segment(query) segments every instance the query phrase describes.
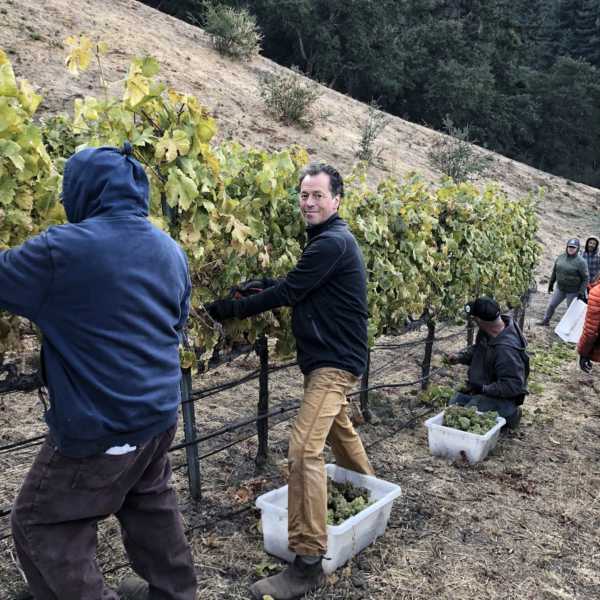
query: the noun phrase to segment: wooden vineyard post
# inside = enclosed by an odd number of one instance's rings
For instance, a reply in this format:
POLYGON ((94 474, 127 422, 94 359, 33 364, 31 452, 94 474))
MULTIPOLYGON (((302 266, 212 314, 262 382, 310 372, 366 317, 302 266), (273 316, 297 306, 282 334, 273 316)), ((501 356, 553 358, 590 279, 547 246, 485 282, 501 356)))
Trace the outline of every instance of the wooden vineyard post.
MULTIPOLYGON (((200 464, 198 449, 198 444, 190 442, 196 439, 195 407, 193 402, 191 402, 191 393, 192 385, 190 368, 182 368, 180 385, 182 408, 182 415, 184 427, 184 441, 190 445, 185 445, 187 463, 188 481, 190 495, 195 500, 201 499, 201 487, 200 464)), ((168 204, 165 191, 161 192, 161 206, 164 217, 168 220, 169 224, 173 226, 174 218, 174 213, 172 208, 168 204)), ((187 339, 184 333, 184 346, 188 348, 187 339)))
POLYGON ((521 310, 519 316, 518 324, 521 331, 523 331, 525 323, 526 311, 526 306, 524 305, 521 310))
POLYGON ((370 359, 371 355, 371 349, 368 350, 366 368, 360 382, 360 406, 362 415, 366 422, 371 422, 371 414, 369 406, 369 394, 368 390, 369 384, 370 359))
POLYGON ((422 379, 421 384, 421 389, 424 390, 428 388, 430 381, 431 362, 433 347, 435 339, 435 322, 431 318, 427 322, 428 335, 426 339, 424 356, 422 364, 421 375, 422 379))
POLYGON ((523 332, 524 328, 526 315, 526 312, 529 300, 529 291, 522 297, 522 304, 519 311, 518 322, 519 327, 523 332))
POLYGON ((256 341, 256 351, 260 360, 259 397, 257 411, 257 417, 258 449, 255 461, 258 468, 263 467, 266 463, 268 459, 268 419, 263 415, 267 415, 269 411, 269 399, 268 376, 269 361, 267 337, 263 336, 256 341))
MULTIPOLYGON (((194 404, 191 400, 191 368, 182 369, 181 389, 182 412, 184 428, 184 439, 186 443, 192 442, 197 436, 195 420, 195 409, 194 404)), ((201 486, 200 463, 198 451, 198 444, 193 443, 185 447, 187 464, 189 490, 191 497, 195 500, 201 499, 201 486)))

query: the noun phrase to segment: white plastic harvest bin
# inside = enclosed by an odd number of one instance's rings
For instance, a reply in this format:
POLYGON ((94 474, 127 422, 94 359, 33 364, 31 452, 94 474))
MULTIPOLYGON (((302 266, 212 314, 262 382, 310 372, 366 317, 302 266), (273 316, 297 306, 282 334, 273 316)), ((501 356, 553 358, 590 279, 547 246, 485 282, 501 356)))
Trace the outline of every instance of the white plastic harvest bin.
POLYGON ((463 452, 470 464, 481 462, 495 446, 499 437, 501 428, 505 425, 506 421, 503 417, 497 416, 496 425, 483 435, 467 432, 452 428, 443 425, 444 411, 424 422, 428 430, 428 438, 430 451, 433 455, 447 457, 453 459, 460 458, 463 452))
MULTIPOLYGON (((327 475, 337 482, 349 481, 354 485, 369 489, 369 501, 375 502, 337 526, 327 525, 328 539, 328 548, 326 558, 322 563, 324 572, 329 575, 385 532, 394 499, 402 493, 399 486, 372 476, 363 475, 332 464, 326 464, 327 475)), ((287 485, 257 497, 256 505, 261 511, 261 518, 265 550, 269 553, 289 562, 293 560, 295 555, 288 549, 288 513, 287 509, 288 489, 287 485)))

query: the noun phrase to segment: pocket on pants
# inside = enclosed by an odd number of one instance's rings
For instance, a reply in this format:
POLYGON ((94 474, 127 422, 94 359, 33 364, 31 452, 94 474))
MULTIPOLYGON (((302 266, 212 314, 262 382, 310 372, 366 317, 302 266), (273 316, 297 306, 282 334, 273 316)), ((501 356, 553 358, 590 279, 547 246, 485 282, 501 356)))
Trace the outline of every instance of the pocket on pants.
POLYGON ((86 458, 81 461, 78 471, 73 482, 73 488, 83 490, 98 490, 110 487, 118 483, 119 479, 125 475, 135 463, 139 453, 139 448, 126 454, 118 455, 103 454, 86 458))

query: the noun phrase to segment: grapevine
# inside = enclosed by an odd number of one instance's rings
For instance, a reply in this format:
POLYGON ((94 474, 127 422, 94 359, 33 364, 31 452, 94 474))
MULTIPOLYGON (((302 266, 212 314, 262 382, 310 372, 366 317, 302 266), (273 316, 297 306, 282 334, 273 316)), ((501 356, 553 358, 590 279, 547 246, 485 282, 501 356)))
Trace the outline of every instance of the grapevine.
MULTIPOLYGON (((17 80, 6 54, 0 48, 0 251, 19 244, 29 237, 41 231, 48 225, 62 219, 62 211, 57 202, 60 178, 44 146, 40 127, 34 123, 33 117, 42 99, 26 80, 17 80)), ((6 350, 20 348, 19 323, 15 317, 0 313, 0 358, 6 350)))
MULTIPOLYGON (((259 275, 281 277, 296 265, 306 236, 296 201, 299 170, 309 161, 306 151, 295 146, 276 153, 242 146, 236 141, 214 143, 217 123, 197 98, 168 87, 159 80, 160 65, 150 56, 133 58, 120 97, 109 92, 117 86, 101 64, 107 46, 84 37, 68 39, 69 53, 66 62, 72 73, 97 67, 103 92, 100 98, 90 96, 75 100, 71 114, 54 116, 34 125, 32 118, 40 99, 25 82, 18 87, 6 56, 0 54, 0 144, 9 149, 0 158, 0 212, 0 246, 11 247, 64 217, 56 198, 64 162, 74 150, 88 146, 132 144, 136 158, 143 164, 151 182, 150 219, 182 245, 189 259, 193 288, 189 336, 195 352, 186 357, 186 364, 209 356, 217 344, 226 345, 238 341, 251 342, 264 333, 275 339, 279 355, 293 351, 288 309, 280 309, 253 319, 229 322, 221 329, 203 310, 204 303, 227 294, 232 285, 259 275)), ((435 188, 415 174, 400 180, 389 178, 374 188, 367 183, 365 173, 358 170, 347 177, 347 193, 339 209, 361 246, 368 274, 369 340, 401 328, 407 321, 427 314, 432 321, 455 319, 466 301, 484 292, 495 296, 500 303, 515 305, 530 282, 539 251, 534 197, 512 200, 493 184, 481 190, 470 184, 453 184, 450 180, 435 188)), ((0 344, 15 347, 14 327, 0 328, 0 344)))

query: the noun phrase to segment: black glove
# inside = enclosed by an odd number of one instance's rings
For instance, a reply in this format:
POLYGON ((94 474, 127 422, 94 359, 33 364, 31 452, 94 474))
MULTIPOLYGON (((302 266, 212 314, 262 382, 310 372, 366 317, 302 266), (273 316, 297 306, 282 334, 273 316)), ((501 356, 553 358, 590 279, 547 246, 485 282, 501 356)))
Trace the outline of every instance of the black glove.
POLYGON ((554 289, 554 285, 550 284, 552 285, 549 285, 548 289, 548 293, 552 294, 554 289))
POLYGON ((581 370, 589 374, 592 370, 592 363, 590 359, 588 357, 580 356, 579 363, 581 370))
POLYGON ((213 320, 220 322, 235 317, 235 307, 236 301, 231 299, 221 299, 204 305, 204 308, 213 320))
POLYGON ((481 384, 469 382, 470 393, 479 394, 483 393, 483 387, 481 384))
POLYGON ((276 279, 268 277, 263 277, 261 278, 251 279, 232 287, 230 291, 230 296, 235 299, 239 299, 245 297, 261 292, 277 283, 276 279))
POLYGON ((451 353, 446 355, 445 355, 444 359, 447 364, 450 365, 455 365, 459 364, 459 355, 457 354, 451 353))
POLYGON ((577 298, 587 304, 588 301, 587 296, 585 292, 583 292, 578 294, 577 298))

